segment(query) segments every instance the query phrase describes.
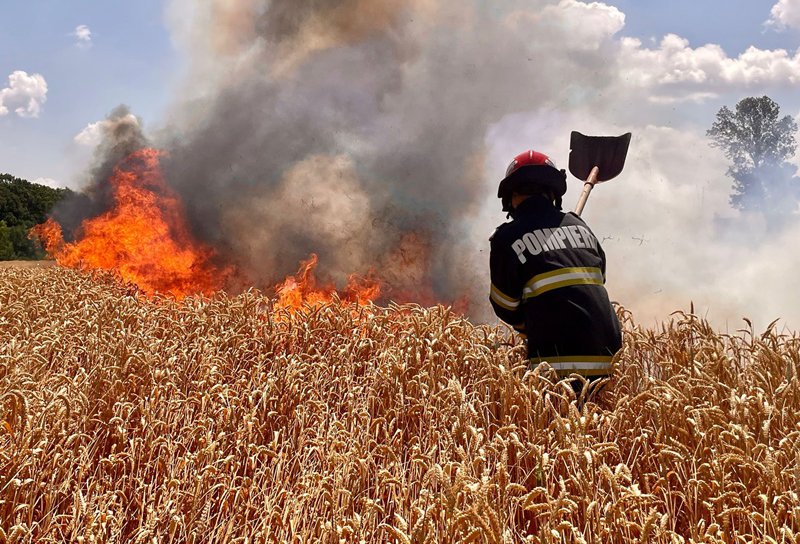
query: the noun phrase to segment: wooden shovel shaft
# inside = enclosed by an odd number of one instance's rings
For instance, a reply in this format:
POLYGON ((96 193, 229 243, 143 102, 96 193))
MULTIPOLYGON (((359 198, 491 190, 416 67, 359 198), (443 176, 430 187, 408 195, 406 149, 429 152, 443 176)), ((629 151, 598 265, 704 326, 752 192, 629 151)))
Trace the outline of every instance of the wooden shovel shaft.
POLYGON ((574 213, 579 216, 581 215, 590 194, 596 184, 599 173, 599 168, 595 165, 592 169, 586 181, 581 195, 576 206, 574 213))

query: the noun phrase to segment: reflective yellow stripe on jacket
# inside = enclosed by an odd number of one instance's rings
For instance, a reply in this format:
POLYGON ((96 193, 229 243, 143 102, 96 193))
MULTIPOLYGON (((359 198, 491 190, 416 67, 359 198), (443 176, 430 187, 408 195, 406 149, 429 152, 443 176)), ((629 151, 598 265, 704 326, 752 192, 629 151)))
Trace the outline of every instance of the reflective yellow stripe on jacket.
POLYGON ((501 291, 492 283, 490 293, 490 298, 501 307, 507 310, 512 311, 516 310, 520 305, 521 301, 507 295, 501 291))
POLYGON ((602 272, 599 268, 591 267, 576 267, 574 268, 564 268, 537 275, 527 282, 523 290, 523 300, 535 297, 552 290, 567 286, 578 285, 604 285, 604 280, 602 272))
POLYGON ((609 374, 612 358, 612 356, 561 356, 557 357, 537 357, 531 358, 531 363, 536 364, 543 362, 547 362, 558 373, 559 377, 565 377, 573 373, 585 376, 604 376, 609 374))

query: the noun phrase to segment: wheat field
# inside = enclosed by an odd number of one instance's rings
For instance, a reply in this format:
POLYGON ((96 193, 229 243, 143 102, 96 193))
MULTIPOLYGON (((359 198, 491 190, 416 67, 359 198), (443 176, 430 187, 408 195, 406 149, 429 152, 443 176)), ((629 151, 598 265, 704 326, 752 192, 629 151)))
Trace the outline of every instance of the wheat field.
POLYGON ((504 329, 475 325, 444 307, 324 305, 294 313, 273 310, 270 299, 255 291, 206 299, 147 299, 107 276, 90 276, 58 268, 20 269, 0 269, 0 543, 47 542, 440 543, 573 542, 800 542, 800 342, 797 337, 745 330, 731 336, 719 334, 697 317, 681 312, 656 331, 638 327, 624 309, 625 344, 614 365, 615 380, 579 411, 570 386, 554 382, 546 365, 526 372, 523 346, 504 329))

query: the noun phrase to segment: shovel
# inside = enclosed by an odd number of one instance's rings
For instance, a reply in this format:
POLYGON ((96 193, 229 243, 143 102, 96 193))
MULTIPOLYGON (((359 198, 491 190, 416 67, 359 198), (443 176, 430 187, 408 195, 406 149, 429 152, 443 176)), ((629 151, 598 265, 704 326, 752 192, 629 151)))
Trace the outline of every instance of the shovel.
POLYGON ((571 134, 569 169, 573 176, 585 181, 583 191, 579 199, 574 213, 580 216, 592 190, 597 183, 607 181, 617 176, 623 169, 632 133, 627 133, 617 137, 597 136, 586 136, 574 130, 571 134))

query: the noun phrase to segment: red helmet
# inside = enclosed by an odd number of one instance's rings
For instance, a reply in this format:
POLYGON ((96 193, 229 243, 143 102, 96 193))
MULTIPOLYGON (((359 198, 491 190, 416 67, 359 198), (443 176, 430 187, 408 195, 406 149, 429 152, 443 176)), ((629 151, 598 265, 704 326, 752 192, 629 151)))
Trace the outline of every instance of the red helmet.
POLYGON ((499 185, 498 196, 503 202, 503 211, 509 211, 511 207, 511 197, 515 192, 524 194, 527 187, 534 186, 547 188, 551 189, 556 197, 562 197, 566 192, 566 171, 558 169, 548 156, 533 150, 528 150, 515 157, 506 171, 506 176, 499 185))

